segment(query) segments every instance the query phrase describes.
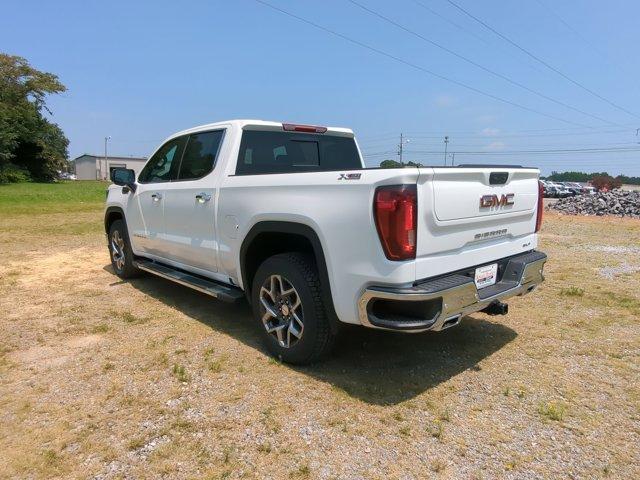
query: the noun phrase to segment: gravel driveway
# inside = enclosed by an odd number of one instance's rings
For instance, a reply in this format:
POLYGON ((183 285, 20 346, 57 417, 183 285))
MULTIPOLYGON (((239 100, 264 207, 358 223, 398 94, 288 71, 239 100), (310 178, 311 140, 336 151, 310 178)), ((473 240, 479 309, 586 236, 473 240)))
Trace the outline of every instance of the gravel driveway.
POLYGON ((98 210, 68 214, 17 215, 0 219, 4 262, 0 267, 0 454, 0 478, 319 478, 323 479, 514 478, 640 478, 640 325, 640 257, 632 248, 640 243, 640 220, 546 216, 541 248, 548 253, 547 282, 532 295, 511 300, 508 317, 469 316, 457 327, 438 334, 400 335, 356 329, 345 332, 331 361, 308 368, 293 368, 270 359, 259 344, 248 306, 227 306, 190 290, 147 275, 131 282, 121 282, 110 269, 98 210))

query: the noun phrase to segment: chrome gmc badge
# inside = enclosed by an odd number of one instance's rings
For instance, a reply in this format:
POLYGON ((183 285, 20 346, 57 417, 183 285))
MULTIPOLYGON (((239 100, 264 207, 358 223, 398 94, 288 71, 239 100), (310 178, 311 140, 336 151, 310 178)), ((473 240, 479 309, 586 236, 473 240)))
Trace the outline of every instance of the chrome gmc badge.
POLYGON ((480 208, 502 207, 512 205, 514 204, 514 193, 509 193, 507 194, 502 194, 499 198, 496 194, 484 195, 480 197, 480 208))

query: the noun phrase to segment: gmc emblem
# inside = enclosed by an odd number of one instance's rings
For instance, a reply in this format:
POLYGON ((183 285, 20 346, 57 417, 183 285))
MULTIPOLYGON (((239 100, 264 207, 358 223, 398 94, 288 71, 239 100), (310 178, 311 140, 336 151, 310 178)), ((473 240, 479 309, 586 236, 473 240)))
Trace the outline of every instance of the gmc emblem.
POLYGON ((507 194, 502 194, 499 198, 496 194, 484 195, 480 197, 480 208, 502 207, 514 204, 514 193, 509 193, 507 194))

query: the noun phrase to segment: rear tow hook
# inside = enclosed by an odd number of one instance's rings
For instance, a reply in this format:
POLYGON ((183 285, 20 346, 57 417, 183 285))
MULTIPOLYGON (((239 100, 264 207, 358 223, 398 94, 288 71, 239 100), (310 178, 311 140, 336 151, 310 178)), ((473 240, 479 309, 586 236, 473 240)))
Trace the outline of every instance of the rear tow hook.
POLYGON ((481 311, 489 315, 506 315, 508 312, 508 304, 495 300, 481 311))

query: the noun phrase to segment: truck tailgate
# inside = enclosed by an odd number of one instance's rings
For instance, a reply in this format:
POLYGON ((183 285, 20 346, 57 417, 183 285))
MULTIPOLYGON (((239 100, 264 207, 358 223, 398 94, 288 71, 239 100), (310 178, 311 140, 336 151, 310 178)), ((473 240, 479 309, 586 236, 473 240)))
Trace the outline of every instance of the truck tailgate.
POLYGON ((434 211, 438 220, 445 221, 463 219, 479 219, 498 216, 508 219, 513 216, 518 216, 523 212, 533 212, 537 203, 537 174, 529 170, 498 171, 471 169, 435 169, 433 179, 433 191, 434 211), (494 178, 500 181, 506 177, 506 181, 502 184, 490 184, 490 174, 494 172, 494 178), (482 197, 485 205, 481 207, 480 201, 482 197))
POLYGON ((535 169, 512 167, 508 168, 500 167, 456 167, 452 168, 420 168, 420 176, 418 180, 418 214, 416 259, 417 265, 416 278, 421 279, 477 265, 486 264, 498 259, 535 248, 537 239, 535 232, 539 171, 535 169))

